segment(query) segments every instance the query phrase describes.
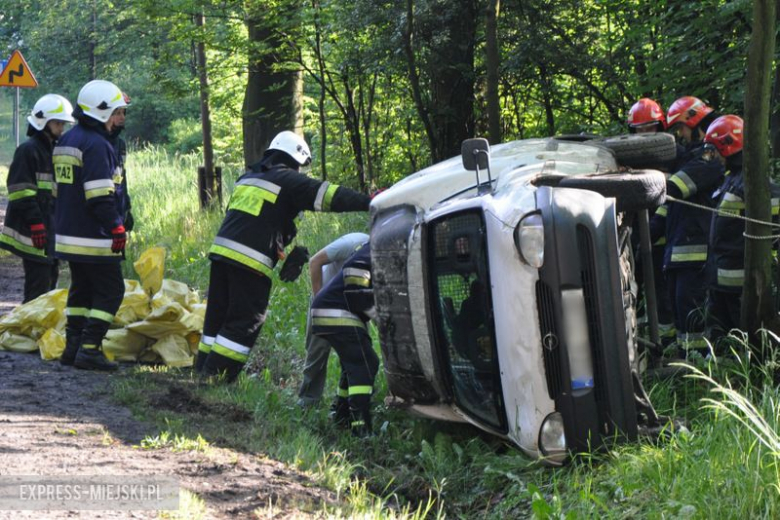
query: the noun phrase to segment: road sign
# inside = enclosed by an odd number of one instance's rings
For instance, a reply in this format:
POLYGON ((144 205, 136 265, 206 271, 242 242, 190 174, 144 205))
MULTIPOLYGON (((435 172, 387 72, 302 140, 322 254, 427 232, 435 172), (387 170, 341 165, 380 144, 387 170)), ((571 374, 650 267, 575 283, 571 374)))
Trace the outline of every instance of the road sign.
POLYGON ((0 86, 23 88, 33 88, 39 85, 28 65, 19 50, 15 50, 11 55, 7 64, 0 74, 0 86))

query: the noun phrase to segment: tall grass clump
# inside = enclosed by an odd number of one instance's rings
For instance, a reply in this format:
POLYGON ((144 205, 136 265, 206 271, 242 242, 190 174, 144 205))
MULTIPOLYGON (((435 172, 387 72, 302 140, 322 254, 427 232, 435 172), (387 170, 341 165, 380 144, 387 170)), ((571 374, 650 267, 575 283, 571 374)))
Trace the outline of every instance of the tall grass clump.
MULTIPOLYGON (((162 245, 167 251, 166 276, 202 288, 206 286, 208 281, 207 249, 223 217, 222 210, 202 211, 199 202, 197 178, 197 169, 201 162, 200 156, 194 154, 180 155, 169 155, 163 148, 151 146, 131 152, 128 156, 126 167, 135 223, 135 229, 131 236, 127 250, 128 260, 125 264, 126 276, 132 277, 132 263, 146 248, 162 245)), ((225 187, 232 187, 232 179, 235 175, 234 169, 227 169, 225 187)))
POLYGON ((540 518, 566 517, 647 518, 777 518, 780 504, 780 393, 773 380, 775 361, 759 363, 753 358, 746 337, 732 337, 732 350, 727 359, 714 359, 703 367, 684 366, 688 373, 682 381, 672 382, 673 386, 694 386, 702 397, 697 402, 697 409, 689 408, 690 428, 668 432, 665 439, 618 447, 607 454, 582 456, 569 467, 554 472, 552 478, 536 482, 531 499, 535 515, 540 518))

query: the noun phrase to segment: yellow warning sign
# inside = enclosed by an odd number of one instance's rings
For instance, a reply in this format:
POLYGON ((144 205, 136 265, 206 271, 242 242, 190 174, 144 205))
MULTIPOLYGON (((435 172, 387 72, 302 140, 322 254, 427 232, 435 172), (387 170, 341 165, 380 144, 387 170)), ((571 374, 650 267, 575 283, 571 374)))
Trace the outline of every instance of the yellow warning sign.
POLYGON ((15 50, 11 55, 6 66, 0 74, 0 86, 27 88, 33 88, 38 86, 38 82, 29 67, 19 50, 15 50))

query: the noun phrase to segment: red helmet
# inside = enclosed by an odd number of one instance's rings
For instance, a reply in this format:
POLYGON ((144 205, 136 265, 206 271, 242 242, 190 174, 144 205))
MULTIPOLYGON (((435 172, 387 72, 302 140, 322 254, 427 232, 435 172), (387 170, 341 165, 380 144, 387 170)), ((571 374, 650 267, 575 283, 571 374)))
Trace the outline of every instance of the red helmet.
POLYGON ((741 151, 743 147, 743 120, 739 116, 733 115, 724 115, 714 120, 707 130, 704 142, 713 144, 722 156, 728 157, 741 151))
POLYGON ((677 123, 683 123, 692 129, 696 127, 706 115, 714 110, 709 107, 702 101, 696 97, 686 96, 677 100, 671 105, 667 114, 667 126, 670 127, 677 123))
POLYGON ((628 114, 627 123, 630 128, 634 128, 646 125, 657 123, 660 125, 660 129, 664 130, 666 126, 663 110, 657 102, 648 98, 640 98, 631 108, 628 114))

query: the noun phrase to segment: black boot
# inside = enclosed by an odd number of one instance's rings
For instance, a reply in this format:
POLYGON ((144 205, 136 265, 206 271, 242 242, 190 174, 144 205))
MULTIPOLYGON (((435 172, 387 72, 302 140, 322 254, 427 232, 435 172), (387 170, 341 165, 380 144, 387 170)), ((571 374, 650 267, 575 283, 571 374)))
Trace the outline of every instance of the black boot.
POLYGON ((351 418, 349 406, 347 398, 343 397, 337 397, 331 405, 328 416, 338 428, 345 428, 349 427, 351 418))
POLYGON ((66 346, 60 358, 60 363, 65 366, 72 366, 78 353, 81 341, 81 334, 66 333, 66 346))
POLYGON ((73 365, 78 369, 105 371, 114 371, 118 369, 118 364, 107 359, 99 345, 98 347, 86 348, 83 345, 78 351, 73 365))
POLYGON ((196 358, 195 367, 195 372, 199 374, 203 373, 207 358, 209 354, 199 351, 196 358))
POLYGON ((359 410, 352 410, 351 415, 350 430, 353 436, 363 438, 372 436, 372 424, 370 412, 367 408, 359 410))

